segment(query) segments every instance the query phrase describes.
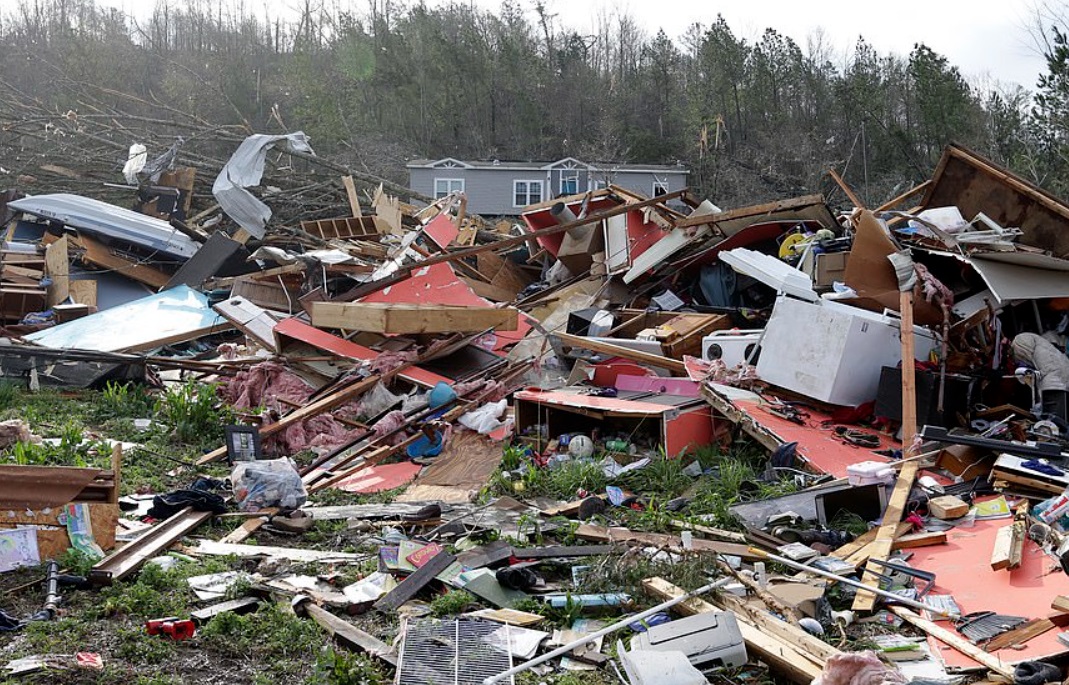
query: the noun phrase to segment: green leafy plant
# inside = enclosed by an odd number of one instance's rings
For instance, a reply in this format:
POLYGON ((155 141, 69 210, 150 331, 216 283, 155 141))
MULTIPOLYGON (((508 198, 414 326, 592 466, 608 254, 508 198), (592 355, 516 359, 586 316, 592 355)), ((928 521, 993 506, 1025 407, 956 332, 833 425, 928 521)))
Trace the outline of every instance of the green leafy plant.
POLYGON ((455 615, 460 613, 472 605, 477 603, 474 596, 463 590, 449 590, 449 591, 434 598, 430 605, 433 614, 438 617, 455 615))
POLYGON ((331 648, 327 648, 321 652, 317 660, 312 683, 316 685, 384 685, 387 681, 385 677, 374 662, 364 655, 341 651, 331 648))
POLYGON ((128 383, 120 383, 108 381, 101 393, 95 408, 96 417, 100 420, 111 418, 142 418, 150 416, 155 407, 155 402, 145 386, 128 383))
POLYGON ((182 384, 170 387, 164 395, 156 402, 155 410, 160 419, 173 428, 175 438, 181 443, 217 442, 222 439, 224 426, 233 420, 232 412, 217 399, 216 385, 188 381, 182 384))

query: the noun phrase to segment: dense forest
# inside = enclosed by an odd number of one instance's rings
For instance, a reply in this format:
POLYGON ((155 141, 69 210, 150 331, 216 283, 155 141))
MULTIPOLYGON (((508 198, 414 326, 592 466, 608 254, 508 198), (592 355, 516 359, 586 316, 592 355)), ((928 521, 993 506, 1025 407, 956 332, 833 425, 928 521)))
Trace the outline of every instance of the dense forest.
MULTIPOLYGON (((624 13, 603 17, 593 36, 566 27, 541 4, 508 0, 494 13, 459 3, 434 6, 378 0, 329 7, 309 2, 288 20, 272 17, 265 8, 197 0, 161 0, 149 15, 134 18, 87 0, 18 0, 0 18, 0 78, 8 95, 0 106, 0 134, 7 151, 41 147, 72 118, 110 120, 108 155, 118 170, 125 159, 122 116, 172 131, 177 121, 183 137, 209 139, 211 130, 239 133, 305 130, 320 156, 404 183, 404 163, 410 158, 549 159, 574 156, 587 161, 682 162, 693 170, 691 185, 725 207, 832 188, 824 172, 835 167, 868 201, 879 201, 929 176, 944 144, 956 140, 1062 195, 1069 189, 1069 49, 1063 27, 1050 17, 1041 21, 1049 71, 1039 77, 1034 90, 982 88, 968 83, 952 63, 926 46, 916 44, 907 55, 880 54, 862 38, 844 58, 817 34, 804 47, 771 28, 756 40, 742 39, 721 17, 713 16, 677 38, 652 33, 624 13)), ((0 159, 9 171, 18 162, 0 159)))

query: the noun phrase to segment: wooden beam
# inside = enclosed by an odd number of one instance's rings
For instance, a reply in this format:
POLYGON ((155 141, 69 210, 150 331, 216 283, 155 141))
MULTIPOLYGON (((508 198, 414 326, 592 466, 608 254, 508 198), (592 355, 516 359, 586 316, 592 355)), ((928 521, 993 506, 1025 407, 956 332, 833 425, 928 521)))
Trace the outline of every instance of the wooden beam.
POLYGON ((273 507, 257 512, 257 517, 246 520, 243 524, 219 540, 222 543, 235 544, 243 542, 269 521, 271 516, 278 512, 278 508, 273 507))
POLYGON ((658 355, 631 349, 617 345, 584 337, 559 332, 551 333, 558 337, 565 346, 578 347, 631 360, 665 369, 685 376, 686 370, 683 362, 658 355))
POLYGON ((85 259, 94 265, 114 271, 121 275, 143 283, 157 289, 163 288, 170 281, 171 275, 159 270, 129 260, 113 253, 104 245, 80 233, 79 238, 85 249, 85 259))
MULTIPOLYGON (((917 432, 912 290, 902 290, 900 294, 901 323, 900 328, 901 350, 902 404, 902 425, 901 429, 904 459, 913 456, 913 443, 917 432)), ((914 459, 904 463, 900 471, 893 491, 883 515, 869 558, 884 561, 889 557, 920 463, 914 459)), ((878 596, 866 590, 858 590, 852 608, 856 611, 872 611, 878 596)), ((863 576, 862 583, 879 587, 879 571, 870 563, 863 576)))
POLYGON ((311 324, 319 328, 335 328, 351 331, 363 331, 390 334, 411 334, 465 332, 477 332, 489 329, 516 330, 518 323, 518 311, 513 308, 469 307, 450 305, 421 305, 397 303, 325 302, 311 302, 311 324))
POLYGON ((991 555, 990 564, 992 570, 1003 570, 1009 568, 1013 544, 1013 536, 1014 532, 1013 523, 1002 527, 997 531, 991 555))
POLYGON ((346 175, 341 178, 347 197, 351 212, 353 217, 361 217, 361 212, 358 196, 353 179, 352 175, 346 175))
MULTIPOLYGON (((583 523, 579 525, 574 534, 578 538, 603 542, 611 542, 634 543, 658 547, 668 547, 678 550, 684 549, 681 537, 667 534, 639 532, 620 527, 606 527, 583 523)), ((759 560, 764 558, 763 554, 756 553, 744 544, 698 539, 692 539, 692 551, 738 556, 750 560, 759 560)))
POLYGON ((304 603, 303 610, 322 628, 335 638, 348 646, 357 648, 395 667, 399 664, 390 646, 346 621, 334 615, 309 601, 304 603))
POLYGON ((922 183, 891 199, 881 205, 874 210, 876 212, 882 212, 891 209, 906 199, 922 192, 926 191, 933 181, 929 179, 922 183))
POLYGON ((971 658, 990 670, 1008 679, 1012 682, 1014 678, 1014 669, 996 656, 988 653, 977 647, 957 634, 923 618, 909 609, 899 606, 891 606, 889 610, 929 635, 971 658))
MULTIPOLYGON (((735 612, 738 625, 748 649, 775 670, 798 683, 808 684, 820 676, 823 670, 823 663, 820 658, 791 642, 756 625, 748 613, 735 612)), ((643 581, 644 588, 655 596, 667 599, 678 597, 686 592, 661 578, 650 578, 643 581)), ((692 615, 717 611, 720 607, 694 596, 674 606, 673 610, 685 615, 692 615)), ((828 644, 827 648, 835 649, 828 644)))
POLYGON ((396 610, 399 606, 413 597, 455 561, 457 557, 443 550, 432 557, 422 566, 406 578, 385 596, 376 601, 373 607, 379 611, 388 612, 396 610))
POLYGON ((832 179, 836 182, 846 195, 849 200, 858 208, 864 208, 865 206, 864 202, 862 201, 834 168, 830 168, 828 172, 832 179))
MULTIPOLYGON (((903 465, 883 516, 883 522, 879 528, 869 556, 870 559, 886 560, 890 554, 913 483, 919 468, 919 462, 912 461, 903 465)), ((875 607, 876 595, 866 590, 858 590, 852 608, 856 611, 870 611, 875 607)), ((879 585, 878 569, 868 567, 862 579, 863 583, 874 586, 879 585)))
POLYGON ((807 207, 824 203, 824 195, 815 194, 740 208, 714 214, 705 214, 698 217, 688 217, 676 222, 676 228, 685 228, 698 225, 715 224, 741 218, 756 217, 777 212, 807 207))

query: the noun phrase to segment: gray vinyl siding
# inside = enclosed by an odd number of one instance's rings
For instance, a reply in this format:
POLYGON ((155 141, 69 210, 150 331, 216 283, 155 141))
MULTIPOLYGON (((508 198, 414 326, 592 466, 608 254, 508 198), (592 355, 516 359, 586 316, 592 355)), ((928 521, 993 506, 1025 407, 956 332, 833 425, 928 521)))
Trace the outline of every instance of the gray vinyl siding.
MULTIPOLYGON (((543 201, 560 196, 562 169, 468 168, 439 168, 409 167, 409 187, 415 192, 434 197, 435 179, 463 179, 465 192, 468 198, 467 211, 486 216, 515 216, 520 214, 523 208, 514 205, 514 181, 541 181, 543 185, 543 201)), ((578 171, 578 193, 597 187, 596 182, 608 181, 619 186, 646 196, 651 196, 655 177, 667 181, 669 192, 683 188, 686 184, 686 172, 673 170, 665 173, 654 173, 646 171, 616 170, 591 171, 581 167, 578 171)))

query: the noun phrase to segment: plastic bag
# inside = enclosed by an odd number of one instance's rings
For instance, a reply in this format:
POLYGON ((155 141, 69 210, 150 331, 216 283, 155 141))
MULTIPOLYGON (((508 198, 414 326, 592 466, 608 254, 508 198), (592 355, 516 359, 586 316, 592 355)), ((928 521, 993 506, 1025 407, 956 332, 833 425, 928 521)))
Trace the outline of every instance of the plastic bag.
POLYGON ((280 507, 284 509, 297 509, 307 501, 307 493, 300 476, 291 460, 287 458, 280 459, 239 462, 233 467, 231 478, 236 501, 241 511, 257 511, 269 507, 280 507))
POLYGON ((486 404, 459 417, 458 422, 465 427, 483 434, 488 434, 506 423, 498 419, 507 409, 507 399, 498 402, 486 404))

